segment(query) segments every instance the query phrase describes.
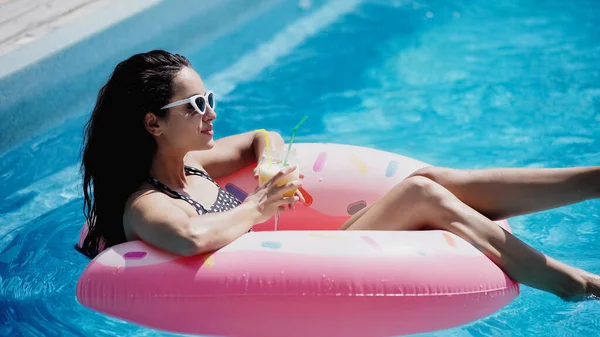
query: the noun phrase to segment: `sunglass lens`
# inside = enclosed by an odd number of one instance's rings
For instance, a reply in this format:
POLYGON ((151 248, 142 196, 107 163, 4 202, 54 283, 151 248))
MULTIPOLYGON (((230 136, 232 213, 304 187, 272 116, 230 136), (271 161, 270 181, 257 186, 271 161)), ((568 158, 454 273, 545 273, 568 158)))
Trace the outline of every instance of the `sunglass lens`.
POLYGON ((206 103, 204 98, 202 97, 197 97, 195 103, 196 101, 196 104, 200 110, 201 113, 204 113, 206 108, 206 103))
POLYGON ((215 108, 215 102, 214 95, 211 91, 208 95, 208 103, 212 110, 213 109, 215 108))

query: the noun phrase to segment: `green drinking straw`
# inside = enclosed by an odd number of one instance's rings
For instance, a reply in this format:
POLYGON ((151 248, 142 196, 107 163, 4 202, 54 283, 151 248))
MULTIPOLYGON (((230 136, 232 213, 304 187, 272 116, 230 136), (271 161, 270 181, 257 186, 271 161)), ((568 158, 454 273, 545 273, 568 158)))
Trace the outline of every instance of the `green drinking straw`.
POLYGON ((295 134, 299 128, 305 121, 308 117, 308 115, 305 115, 302 119, 294 128, 292 132, 291 138, 285 157, 284 161, 283 166, 287 166, 287 162, 290 151, 294 140, 295 134))

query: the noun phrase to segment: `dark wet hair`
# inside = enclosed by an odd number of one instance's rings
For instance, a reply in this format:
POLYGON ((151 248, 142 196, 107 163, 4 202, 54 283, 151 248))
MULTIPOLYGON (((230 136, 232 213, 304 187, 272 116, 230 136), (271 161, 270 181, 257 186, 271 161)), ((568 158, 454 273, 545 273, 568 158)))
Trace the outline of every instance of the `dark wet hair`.
POLYGON ((189 60, 180 55, 160 50, 156 50, 145 53, 137 54, 118 64, 106 84, 100 89, 95 107, 85 127, 81 169, 83 176, 84 212, 89 228, 88 234, 78 250, 90 258, 97 255, 102 242, 109 247, 126 241, 122 220, 125 204, 130 195, 136 191, 147 178, 156 149, 156 142, 144 126, 144 118, 147 113, 151 112, 163 119, 168 111, 159 109, 168 103, 174 93, 174 77, 185 67, 191 66, 189 60))

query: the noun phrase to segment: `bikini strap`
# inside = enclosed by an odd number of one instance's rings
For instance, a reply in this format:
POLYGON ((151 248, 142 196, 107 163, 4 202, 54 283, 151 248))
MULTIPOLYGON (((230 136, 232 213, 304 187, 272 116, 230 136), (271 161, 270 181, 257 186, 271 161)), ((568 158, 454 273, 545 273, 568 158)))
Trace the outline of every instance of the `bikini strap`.
POLYGON ((218 186, 218 185, 214 179, 204 171, 194 167, 188 166, 184 166, 185 172, 190 174, 192 175, 196 175, 201 176, 207 179, 212 182, 216 185, 218 186))
POLYGON ((159 190, 173 198, 181 199, 189 203, 193 207, 195 208, 198 214, 204 214, 209 213, 201 204, 194 200, 184 195, 183 195, 167 186, 162 183, 155 178, 149 177, 148 182, 159 190))

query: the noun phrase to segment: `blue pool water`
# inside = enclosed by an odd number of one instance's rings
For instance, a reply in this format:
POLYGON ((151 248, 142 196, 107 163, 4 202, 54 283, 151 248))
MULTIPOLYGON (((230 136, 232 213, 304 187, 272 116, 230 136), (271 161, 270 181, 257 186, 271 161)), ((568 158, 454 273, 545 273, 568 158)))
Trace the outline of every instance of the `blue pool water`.
MULTIPOLYGON (((458 168, 516 167, 557 167, 600 164, 600 26, 597 21, 600 5, 596 0, 560 1, 509 0, 496 3, 481 0, 365 1, 299 1, 312 4, 305 9, 290 1, 261 1, 257 7, 233 1, 230 10, 241 14, 224 17, 223 11, 199 8, 183 12, 173 9, 178 6, 199 7, 182 0, 159 5, 45 60, 0 81, 0 114, 6 122, 1 128, 0 188, 0 336, 166 336, 171 335, 107 317, 80 306, 75 299, 75 282, 88 261, 72 249, 83 220, 78 164, 82 128, 99 88, 117 62, 135 52, 164 48, 185 54, 221 100, 215 129, 217 137, 258 128, 274 129, 289 137, 290 129, 304 114, 310 115, 295 141, 350 143, 400 153, 434 164, 458 168), (33 101, 26 95, 34 92, 41 100, 33 101), (140 39, 122 39, 128 34, 140 39)), ((567 303, 532 288, 522 287, 521 296, 497 313, 463 326, 423 336, 600 336, 600 302, 567 303)), ((600 204, 595 200, 510 220, 517 236, 550 256, 600 274, 600 204)))

